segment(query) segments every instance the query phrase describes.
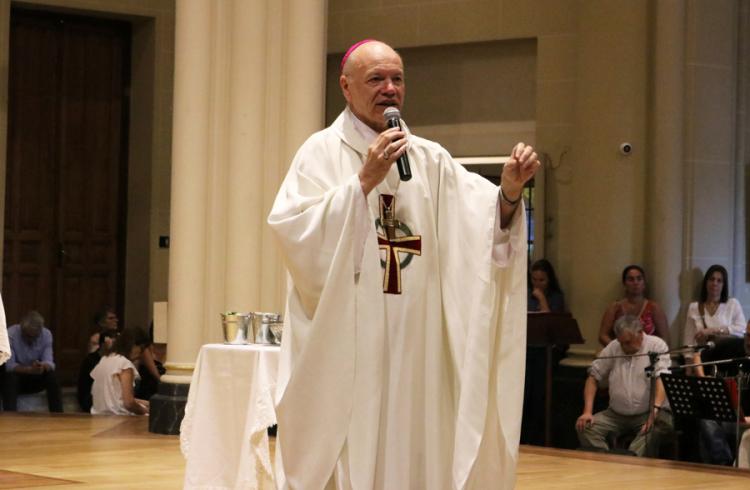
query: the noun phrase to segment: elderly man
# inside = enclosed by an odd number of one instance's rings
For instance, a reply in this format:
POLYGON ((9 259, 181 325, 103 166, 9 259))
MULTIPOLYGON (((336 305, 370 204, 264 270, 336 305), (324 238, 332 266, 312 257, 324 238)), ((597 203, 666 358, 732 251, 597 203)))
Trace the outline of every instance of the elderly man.
MULTIPOLYGON (((649 353, 659 354, 668 352, 667 344, 660 338, 644 334, 642 325, 636 316, 623 316, 616 321, 614 327, 616 338, 605 347, 592 365, 584 389, 584 411, 576 423, 581 447, 609 449, 608 436, 636 435, 629 446, 629 450, 639 456, 650 455, 658 448, 658 435, 670 429, 672 424, 671 415, 665 404, 666 396, 661 380, 657 376, 653 403, 649 404, 651 385, 645 369, 650 365, 649 353), (592 414, 594 398, 598 387, 604 383, 609 385, 610 404, 606 410, 592 414)), ((654 373, 658 376, 669 369, 669 355, 658 355, 654 373)))
POLYGON ((53 341, 51 332, 44 325, 44 318, 37 311, 30 311, 23 318, 20 324, 14 325, 8 328, 8 333, 11 349, 11 356, 6 365, 6 371, 3 386, 3 403, 5 411, 17 411, 17 397, 19 393, 35 393, 42 390, 46 390, 50 412, 62 412, 63 408, 61 391, 55 373, 55 364, 53 358, 53 341))
POLYGON ((472 488, 510 488, 514 485, 523 392, 526 298, 526 235, 522 195, 523 187, 540 165, 532 148, 519 142, 502 172, 501 189, 463 168, 438 144, 416 137, 406 127, 389 129, 383 114, 388 107, 402 108, 406 86, 401 57, 385 43, 370 40, 355 44, 343 58, 340 85, 348 106, 330 127, 310 137, 298 151, 268 219, 280 243, 291 278, 277 390, 277 484, 281 488, 455 489, 472 488), (408 154, 413 179, 401 182, 394 162, 408 154))

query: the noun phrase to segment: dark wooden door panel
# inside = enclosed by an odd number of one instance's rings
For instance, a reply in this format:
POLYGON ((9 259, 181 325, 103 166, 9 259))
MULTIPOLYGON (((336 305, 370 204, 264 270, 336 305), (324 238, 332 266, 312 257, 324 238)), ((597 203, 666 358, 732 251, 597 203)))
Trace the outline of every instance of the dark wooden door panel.
POLYGON ((4 275, 3 294, 9 323, 17 323, 26 310, 35 308, 47 315, 52 311, 53 297, 53 273, 57 166, 57 130, 55 122, 58 115, 58 96, 57 71, 59 49, 52 23, 19 18, 14 24, 10 41, 9 106, 5 226, 4 275))
POLYGON ((83 355, 93 312, 103 305, 122 305, 121 267, 124 242, 126 167, 126 90, 128 74, 130 36, 127 24, 105 20, 48 14, 14 9, 11 16, 11 43, 8 165, 3 294, 9 321, 16 322, 27 309, 37 309, 44 315, 55 336, 55 355, 63 381, 73 381, 83 355))

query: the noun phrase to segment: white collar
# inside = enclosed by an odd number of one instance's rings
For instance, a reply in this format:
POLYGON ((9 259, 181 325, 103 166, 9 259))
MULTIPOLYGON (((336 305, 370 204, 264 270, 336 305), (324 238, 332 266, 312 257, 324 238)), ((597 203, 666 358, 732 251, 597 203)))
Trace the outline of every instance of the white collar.
POLYGON ((379 133, 378 133, 358 118, 351 110, 347 104, 346 110, 350 113, 355 128, 358 133, 364 141, 368 146, 376 139, 379 133))

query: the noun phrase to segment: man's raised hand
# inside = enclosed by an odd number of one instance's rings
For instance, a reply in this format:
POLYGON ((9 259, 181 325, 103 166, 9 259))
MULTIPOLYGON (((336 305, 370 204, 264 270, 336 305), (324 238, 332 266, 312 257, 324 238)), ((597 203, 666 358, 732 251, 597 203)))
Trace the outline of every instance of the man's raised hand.
POLYGON ((537 154, 532 147, 520 142, 513 148, 510 158, 504 165, 501 177, 501 186, 504 194, 509 200, 514 201, 519 198, 524 186, 536 173, 540 166, 537 154))

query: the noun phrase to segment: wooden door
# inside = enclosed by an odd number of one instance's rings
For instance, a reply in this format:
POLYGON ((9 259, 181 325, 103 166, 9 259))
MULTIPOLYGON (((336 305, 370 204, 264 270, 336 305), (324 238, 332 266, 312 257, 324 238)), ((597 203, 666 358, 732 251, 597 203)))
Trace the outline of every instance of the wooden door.
POLYGON ((17 323, 27 309, 37 309, 44 317, 55 338, 55 357, 62 380, 67 384, 72 383, 82 358, 93 313, 103 305, 111 305, 121 311, 123 288, 123 261, 126 200, 127 97, 130 33, 126 23, 13 9, 11 16, 8 139, 3 284, 2 290, 9 324, 17 323))

